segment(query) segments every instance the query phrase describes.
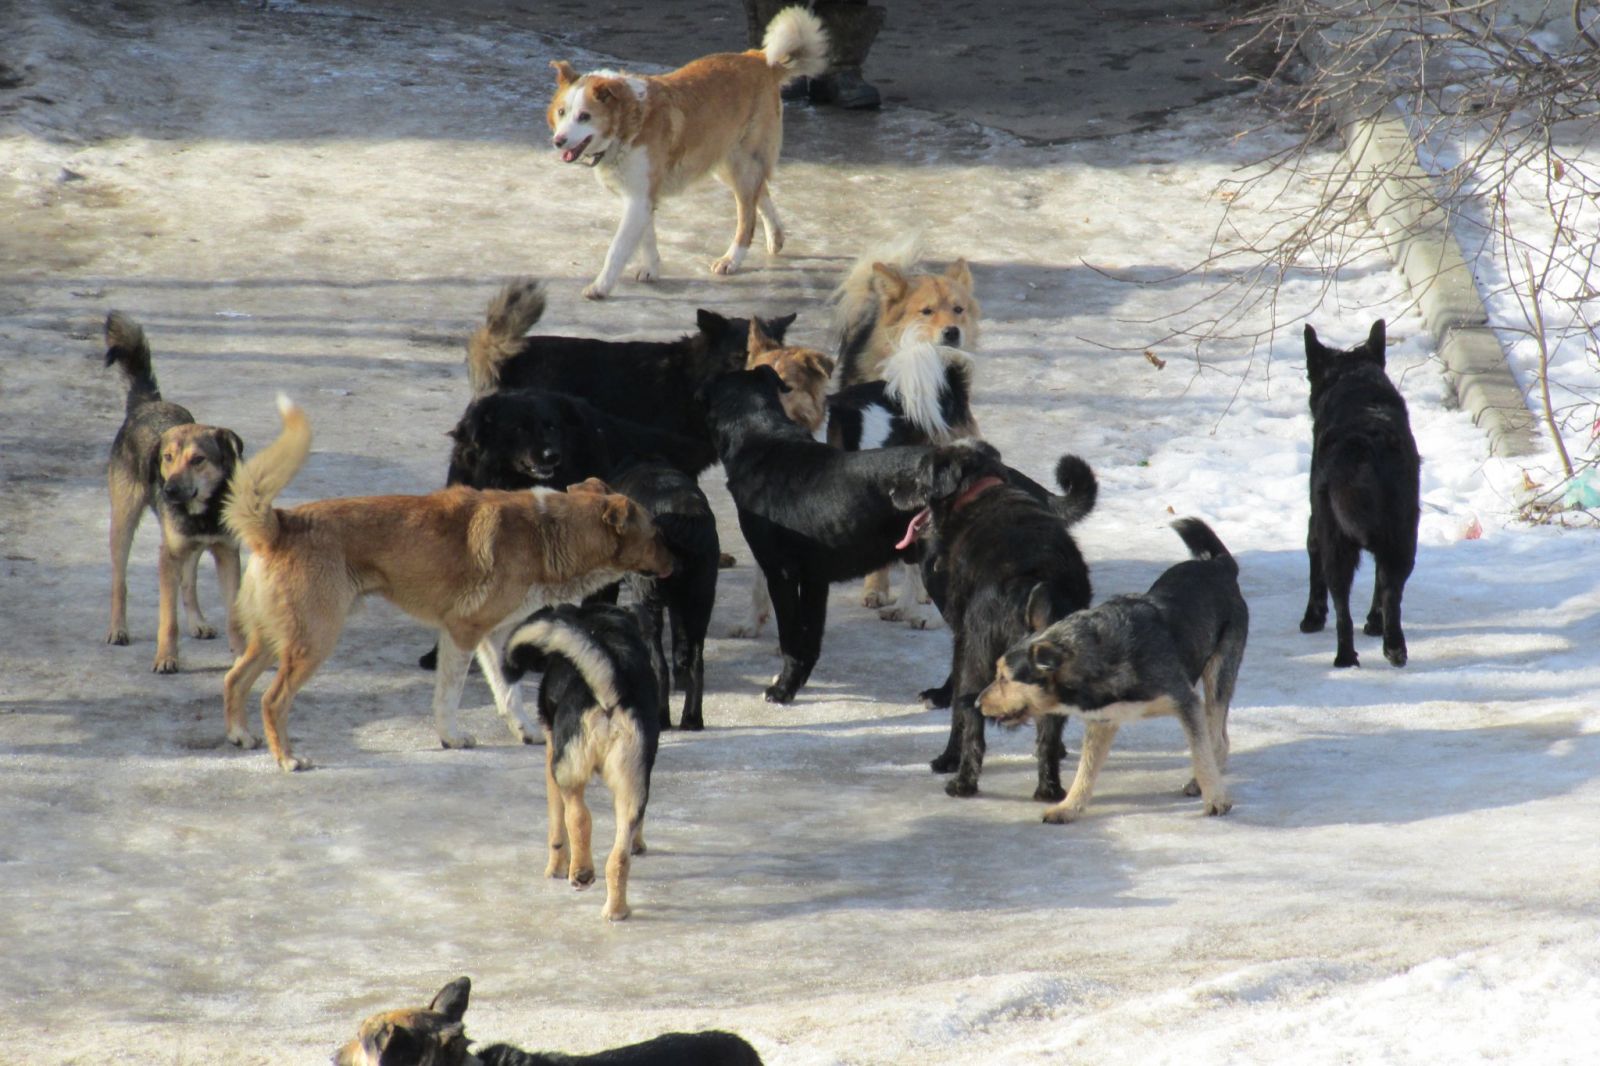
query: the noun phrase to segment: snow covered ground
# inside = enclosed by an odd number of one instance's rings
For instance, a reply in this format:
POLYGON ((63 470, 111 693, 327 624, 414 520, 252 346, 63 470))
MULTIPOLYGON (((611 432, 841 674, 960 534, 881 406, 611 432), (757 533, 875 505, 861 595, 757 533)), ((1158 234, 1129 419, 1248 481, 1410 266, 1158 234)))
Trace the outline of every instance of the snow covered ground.
MULTIPOLYGON (((1164 329, 1150 320, 1205 300, 1222 278, 1172 274, 1204 258, 1222 209, 1217 186, 1277 132, 1232 140, 1261 121, 1247 97, 1193 111, 1170 131, 1048 150, 904 109, 870 117, 791 109, 779 202, 791 250, 729 280, 703 273, 732 226, 727 193, 707 186, 667 205, 659 220, 665 279, 594 306, 579 299, 617 219, 614 200, 542 149, 548 39, 415 17, 371 21, 295 7, 104 5, 21 2, 3 61, 26 74, 0 136, 0 618, 0 900, 0 1059, 21 1063, 318 1063, 372 1010, 420 1002, 462 972, 475 979, 469 1033, 535 1047, 589 1050, 675 1028, 730 1027, 779 1066, 873 1063, 1588 1063, 1600 1041, 1599 787, 1600 589, 1592 534, 1512 524, 1521 470, 1496 460, 1448 398, 1426 338, 1381 257, 1352 264, 1327 298, 1311 276, 1286 282, 1272 351, 1142 352, 1164 329), (522 272, 551 279, 551 328, 616 336, 673 336, 695 309, 802 313, 792 337, 826 344, 822 298, 865 243, 921 226, 939 255, 973 261, 985 315, 978 418, 1012 462, 1041 477, 1064 450, 1089 458, 1101 478, 1100 506, 1078 531, 1099 594, 1141 589, 1180 555, 1172 515, 1205 516, 1240 558, 1254 626, 1233 715, 1232 815, 1206 820, 1178 791, 1189 772, 1176 725, 1156 720, 1123 731, 1088 817, 1072 827, 1041 826, 1031 792, 1031 734, 994 734, 979 798, 949 800, 927 768, 947 725, 913 696, 943 675, 949 635, 883 624, 837 588, 821 666, 793 707, 762 703, 774 642, 722 639, 747 600, 748 551, 720 588, 704 733, 665 739, 626 924, 603 923, 599 896, 543 880, 542 752, 511 743, 475 679, 464 718, 481 748, 440 751, 427 711, 430 681, 411 666, 430 636, 382 602, 360 615, 295 707, 294 742, 319 768, 296 776, 221 743, 222 644, 184 641, 185 673, 154 676, 155 528, 141 531, 131 578, 131 647, 107 647, 104 454, 121 416, 121 387, 100 365, 99 320, 114 306, 145 322, 165 393, 260 448, 276 431, 272 395, 285 388, 311 413, 317 451, 284 500, 432 488, 443 479, 444 438, 467 398, 459 345, 501 279, 522 272), (1354 343, 1378 314, 1390 318, 1391 372, 1407 396, 1425 464, 1422 550, 1405 605, 1412 663, 1396 671, 1361 637, 1362 670, 1332 670, 1333 635, 1301 636, 1309 433, 1298 328, 1309 319, 1331 343, 1354 343)), ((705 481, 732 540, 732 512, 715 470, 705 481)))

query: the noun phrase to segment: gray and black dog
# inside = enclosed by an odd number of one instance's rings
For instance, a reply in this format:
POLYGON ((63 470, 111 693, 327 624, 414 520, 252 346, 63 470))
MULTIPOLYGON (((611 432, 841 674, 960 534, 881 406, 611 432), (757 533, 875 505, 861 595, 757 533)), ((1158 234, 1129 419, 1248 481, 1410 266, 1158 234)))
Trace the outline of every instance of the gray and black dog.
POLYGON ((1178 716, 1189 742, 1194 774, 1184 794, 1201 796, 1206 815, 1224 815, 1232 808, 1223 777, 1228 752, 1227 717, 1248 635, 1248 608, 1238 586, 1238 564, 1212 530, 1197 518, 1184 518, 1172 524, 1194 557, 1167 569, 1145 594, 1124 595, 1072 614, 1016 643, 1000 660, 994 681, 978 696, 982 714, 1012 724, 1047 715, 1078 715, 1085 720, 1086 734, 1077 774, 1064 800, 1044 813, 1046 823, 1070 823, 1087 808, 1098 772, 1122 723, 1159 714, 1178 716), (1194 693, 1197 680, 1204 683, 1204 706, 1194 693))
POLYGON ((118 365, 127 380, 125 419, 113 442, 108 468, 108 488, 111 504, 110 550, 113 576, 108 644, 129 644, 126 616, 126 573, 133 540, 145 508, 155 511, 161 525, 159 630, 153 671, 172 674, 179 670, 178 602, 180 590, 192 637, 211 639, 217 634, 202 614, 195 585, 199 556, 208 551, 215 561, 223 599, 228 608, 227 634, 235 654, 244 648, 233 614, 233 604, 241 579, 238 540, 221 525, 221 509, 230 477, 244 450, 240 437, 229 429, 198 424, 188 409, 163 399, 153 371, 150 350, 143 329, 129 317, 113 310, 105 320, 106 365, 118 365))

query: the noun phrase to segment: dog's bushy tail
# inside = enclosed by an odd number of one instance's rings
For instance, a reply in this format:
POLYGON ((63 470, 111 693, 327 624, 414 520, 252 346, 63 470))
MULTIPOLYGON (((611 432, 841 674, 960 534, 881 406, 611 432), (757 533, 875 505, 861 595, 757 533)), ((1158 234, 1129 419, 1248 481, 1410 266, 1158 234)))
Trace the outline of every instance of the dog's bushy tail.
POLYGON ((608 654, 573 617, 573 608, 568 604, 566 610, 561 607, 547 607, 533 613, 513 631, 507 642, 504 659, 508 679, 520 678, 524 672, 544 669, 549 656, 559 656, 571 663, 602 708, 609 710, 615 708, 620 700, 615 672, 608 654))
POLYGON ((1097 500, 1098 488, 1097 479, 1087 462, 1074 455, 1066 454, 1059 459, 1056 467, 1055 476, 1062 495, 1052 499, 1051 506, 1061 520, 1069 526, 1079 521, 1091 512, 1097 500))
POLYGON ((868 249, 859 257, 829 299, 834 306, 834 329, 838 339, 840 381, 846 385, 857 383, 855 374, 878 320, 881 302, 874 281, 874 263, 883 263, 904 274, 914 272, 922 257, 922 234, 913 232, 868 249))
POLYGON ((781 10, 767 26, 763 40, 763 52, 768 66, 778 73, 782 83, 804 76, 816 76, 826 72, 828 65, 829 42, 827 33, 818 17, 800 5, 781 10))
POLYGON ((145 403, 161 400, 161 395, 154 373, 149 346, 141 325, 121 312, 113 310, 106 317, 104 328, 106 347, 105 366, 117 365, 125 377, 128 387, 126 406, 128 412, 145 403))
POLYGON ((474 395, 483 395, 498 388, 502 365, 520 351, 522 338, 542 317, 546 304, 542 282, 530 277, 520 277, 506 284, 488 306, 484 324, 473 333, 468 342, 466 359, 469 379, 474 395))
POLYGON ((1186 517, 1171 523, 1171 527, 1175 530, 1196 559, 1221 562, 1232 576, 1237 577, 1239 572, 1237 562, 1215 532, 1202 520, 1192 517, 1186 517))
POLYGON ((260 552, 270 547, 278 537, 279 515, 272 503, 304 464, 309 454, 312 440, 310 424, 303 410, 281 393, 277 403, 284 428, 276 440, 235 469, 229 484, 229 494, 223 510, 223 523, 253 551, 260 552))

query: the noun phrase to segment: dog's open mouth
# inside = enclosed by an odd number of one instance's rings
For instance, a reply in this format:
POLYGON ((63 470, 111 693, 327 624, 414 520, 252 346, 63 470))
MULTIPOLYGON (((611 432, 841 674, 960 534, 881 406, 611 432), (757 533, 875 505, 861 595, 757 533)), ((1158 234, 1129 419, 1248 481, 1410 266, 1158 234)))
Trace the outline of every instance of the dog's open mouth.
POLYGON ((582 158, 584 153, 593 140, 592 134, 577 145, 563 149, 560 154, 561 160, 565 163, 572 163, 582 158))
POLYGON ((557 471, 556 464, 543 464, 527 460, 517 463, 520 472, 537 483, 552 483, 557 471))

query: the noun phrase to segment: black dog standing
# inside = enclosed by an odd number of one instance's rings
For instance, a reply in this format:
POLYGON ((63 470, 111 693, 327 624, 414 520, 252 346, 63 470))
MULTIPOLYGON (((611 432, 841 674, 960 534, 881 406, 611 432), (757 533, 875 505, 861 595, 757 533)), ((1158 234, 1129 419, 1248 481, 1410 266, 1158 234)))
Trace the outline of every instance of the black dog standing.
POLYGON ((1382 635, 1384 656, 1396 667, 1407 664, 1407 649, 1401 623, 1401 603, 1405 584, 1414 567, 1420 511, 1420 459, 1409 424, 1406 403, 1385 373, 1385 321, 1377 320, 1364 344, 1345 352, 1323 346, 1310 324, 1304 328, 1313 427, 1308 540, 1310 592, 1300 631, 1317 632, 1325 626, 1330 591, 1334 602, 1337 640, 1335 667, 1358 666, 1348 597, 1363 548, 1375 559, 1374 593, 1363 631, 1370 636, 1382 635))

